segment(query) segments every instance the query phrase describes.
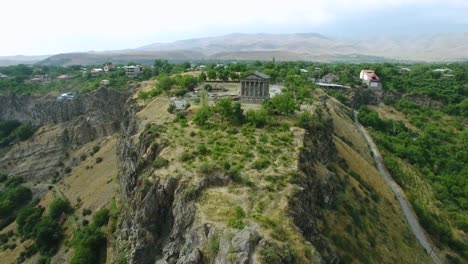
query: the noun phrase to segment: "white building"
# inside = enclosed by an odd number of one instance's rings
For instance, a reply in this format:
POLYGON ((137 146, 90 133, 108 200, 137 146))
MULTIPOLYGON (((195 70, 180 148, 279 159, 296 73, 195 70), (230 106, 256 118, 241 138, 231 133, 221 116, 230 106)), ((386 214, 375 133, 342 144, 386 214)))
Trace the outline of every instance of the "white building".
POLYGON ((110 83, 110 81, 108 80, 101 80, 100 83, 100 85, 104 86, 108 86, 110 83))
POLYGON ((7 78, 8 76, 4 74, 0 73, 0 78, 7 78))
POLYGON ((300 69, 300 72, 303 73, 308 73, 309 71, 305 69, 300 69))
POLYGON ((142 74, 143 72, 143 67, 140 65, 133 65, 131 66, 125 66, 124 68, 126 72, 127 77, 132 78, 136 77, 142 74))
POLYGON ((360 74, 360 78, 364 84, 365 83, 369 88, 381 88, 380 78, 377 76, 373 70, 362 70, 360 74))
POLYGON ((95 68, 90 71, 91 76, 95 77, 98 76, 103 73, 104 70, 101 68, 95 68))

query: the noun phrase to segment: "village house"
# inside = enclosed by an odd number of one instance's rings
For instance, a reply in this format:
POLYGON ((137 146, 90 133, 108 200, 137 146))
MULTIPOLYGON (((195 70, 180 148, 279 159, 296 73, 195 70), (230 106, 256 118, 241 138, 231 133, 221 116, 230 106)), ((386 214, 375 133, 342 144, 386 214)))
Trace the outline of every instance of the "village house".
POLYGON ((95 68, 90 71, 91 76, 95 77, 101 75, 103 73, 103 69, 101 68, 95 68))
POLYGON ((370 88, 381 88, 380 78, 377 75, 373 70, 362 70, 360 74, 360 78, 364 84, 365 84, 370 88))
POLYGON ((133 65, 129 66, 124 66, 124 67, 127 77, 132 78, 138 77, 139 75, 143 74, 143 67, 140 65, 133 65))
POLYGON ((200 65, 196 68, 200 71, 205 71, 207 67, 206 65, 200 65))
POLYGON ((442 68, 444 69, 440 68, 437 68, 439 69, 434 69, 433 72, 435 72, 448 73, 452 72, 452 70, 447 68, 442 68))
POLYGON ((308 73, 309 71, 305 69, 300 69, 300 73, 308 73))
POLYGON ((115 66, 111 64, 106 64, 103 68, 104 71, 106 72, 113 71, 115 70, 115 66))
POLYGON ((0 73, 0 78, 8 78, 8 76, 4 74, 0 73))
POLYGON ((269 84, 270 76, 257 71, 241 78, 240 81, 241 85, 241 89, 240 100, 247 102, 260 102, 266 99, 270 98, 269 89, 269 84))
POLYGON ((64 75, 61 75, 55 78, 58 80, 64 80, 62 81, 72 79, 73 77, 67 74, 62 74, 64 75))
POLYGON ((337 75, 330 73, 329 73, 325 75, 321 78, 320 82, 322 83, 326 83, 330 84, 334 83, 339 80, 339 77, 337 75))
POLYGON ((100 83, 101 86, 108 86, 110 83, 110 81, 108 80, 101 80, 100 83))
POLYGON ((29 83, 41 83, 48 82, 49 80, 49 78, 47 74, 43 74, 45 75, 35 75, 29 80, 25 82, 29 83))

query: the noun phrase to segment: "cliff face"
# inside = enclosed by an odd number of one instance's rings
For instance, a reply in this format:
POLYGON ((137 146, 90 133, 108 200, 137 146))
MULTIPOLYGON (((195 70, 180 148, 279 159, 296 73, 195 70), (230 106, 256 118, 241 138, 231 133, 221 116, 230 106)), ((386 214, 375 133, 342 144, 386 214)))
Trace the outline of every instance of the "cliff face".
POLYGON ((326 210, 330 208, 335 201, 336 196, 341 187, 338 177, 334 172, 327 169, 327 165, 336 161, 337 157, 337 152, 333 140, 334 127, 331 117, 326 113, 324 104, 318 112, 318 119, 306 128, 304 139, 304 145, 300 153, 298 166, 301 174, 294 182, 299 186, 298 191, 294 194, 289 202, 291 210, 290 211, 295 224, 301 229, 305 238, 313 244, 320 253, 325 263, 338 263, 339 259, 332 244, 319 232, 318 220, 323 220, 323 215, 326 210))
MULTIPOLYGON (((336 160, 337 153, 333 141, 333 126, 330 118, 320 105, 318 121, 306 129, 304 137, 299 138, 301 149, 293 159, 298 160, 292 168, 299 175, 290 181, 291 195, 284 198, 286 202, 286 215, 302 232, 297 234, 309 253, 300 258, 293 253, 282 253, 289 250, 287 244, 278 243, 265 228, 263 222, 249 221, 244 228, 236 229, 211 221, 200 212, 200 197, 214 189, 235 185, 234 176, 222 171, 216 171, 196 181, 183 179, 189 175, 179 176, 171 173, 164 177, 150 165, 176 142, 167 142, 161 135, 160 131, 164 130, 164 124, 157 125, 149 122, 142 131, 142 121, 137 118, 139 109, 130 104, 122 123, 121 137, 118 149, 119 163, 119 179, 123 208, 116 236, 115 248, 120 254, 114 256, 113 263, 125 260, 129 263, 239 263, 337 263, 339 259, 330 242, 320 234, 317 221, 322 217, 322 213, 335 201, 336 190, 340 188, 336 175, 325 168, 327 164, 336 160), (274 256, 269 259, 259 253, 266 250, 279 251, 267 253, 274 256), (216 243, 216 252, 210 252, 210 246, 216 243)), ((280 215, 282 209, 274 208, 280 215)), ((277 200, 284 199, 278 196, 277 200)))
POLYGON ((28 181, 42 182, 50 180, 60 174, 64 165, 74 167, 74 162, 67 163, 69 152, 79 146, 103 137, 111 135, 119 130, 119 124, 123 115, 125 102, 130 94, 123 93, 108 89, 101 89, 94 92, 77 97, 76 100, 59 102, 53 97, 48 96, 44 97, 22 96, 13 95, 7 96, 0 96, 0 119, 7 120, 16 120, 38 126, 42 126, 30 140, 16 144, 0 159, 0 169, 12 176, 22 176, 28 181))
POLYGON ((136 139, 138 122, 135 115, 135 108, 131 107, 123 123, 123 131, 118 150, 119 160, 119 176, 121 195, 124 204, 115 246, 121 254, 114 256, 113 262, 118 262, 124 259, 131 263, 184 263, 228 263, 227 257, 239 260, 235 263, 250 263, 255 246, 259 240, 259 235, 255 227, 250 227, 238 232, 230 232, 216 227, 208 223, 196 223, 196 211, 195 200, 205 189, 215 186, 224 186, 232 182, 229 176, 221 173, 208 176, 194 186, 189 187, 187 183, 179 180, 174 175, 167 178, 157 178, 153 181, 143 179, 143 175, 148 174, 151 169, 149 165, 154 161, 166 146, 164 140, 159 139, 156 126, 149 125, 136 139), (215 237, 219 248, 215 255, 209 256, 203 255, 200 249, 210 241, 215 237))
POLYGON ((81 116, 84 116, 91 125, 97 124, 101 124, 100 128, 104 133, 108 131, 112 133, 119 127, 118 125, 123 112, 123 105, 130 93, 123 93, 115 90, 102 88, 96 91, 82 95, 77 96, 74 100, 57 101, 55 96, 47 96, 41 97, 22 95, 16 95, 0 96, 0 119, 7 120, 16 120, 39 126, 52 123, 61 123, 69 121, 81 116), (107 127, 101 126, 105 124, 109 125, 107 127))

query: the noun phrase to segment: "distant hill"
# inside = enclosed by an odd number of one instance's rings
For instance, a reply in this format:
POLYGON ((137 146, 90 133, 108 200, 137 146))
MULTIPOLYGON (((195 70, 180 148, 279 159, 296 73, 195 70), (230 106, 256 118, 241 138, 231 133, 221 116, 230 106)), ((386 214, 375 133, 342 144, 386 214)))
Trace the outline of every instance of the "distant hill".
POLYGON ((33 56, 28 56, 18 55, 16 56, 0 56, 0 66, 7 66, 21 64, 33 64, 43 60, 50 56, 51 55, 33 56))
POLYGON ((418 62, 440 62, 463 61, 468 60, 468 33, 438 34, 422 34, 418 35, 378 37, 372 36, 359 39, 343 39, 333 38, 313 33, 287 34, 243 34, 237 33, 222 36, 182 40, 169 43, 155 43, 134 49, 115 51, 59 54, 46 59, 40 64, 61 65, 84 64, 97 64, 109 61, 116 63, 124 63, 131 61, 151 64, 154 59, 167 59, 173 61, 220 60, 270 60, 274 57, 278 60, 296 60, 330 62, 390 62, 395 61, 418 62))
POLYGON ((130 50, 128 51, 93 52, 87 53, 65 53, 52 56, 40 62, 40 64, 47 65, 59 65, 63 66, 78 65, 84 65, 101 64, 109 62, 125 64, 131 61, 133 61, 144 64, 153 64, 155 59, 167 59, 173 61, 197 60, 202 59, 206 56, 202 53, 191 51, 155 51, 151 52, 145 51, 138 51, 130 50))

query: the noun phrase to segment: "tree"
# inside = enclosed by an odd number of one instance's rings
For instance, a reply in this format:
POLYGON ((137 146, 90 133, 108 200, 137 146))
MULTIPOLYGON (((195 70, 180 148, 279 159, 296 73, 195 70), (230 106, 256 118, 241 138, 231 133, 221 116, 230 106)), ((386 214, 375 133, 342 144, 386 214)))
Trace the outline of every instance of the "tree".
POLYGON ((73 210, 68 200, 60 198, 55 198, 51 203, 49 207, 49 216, 53 219, 57 220, 63 213, 68 214, 72 212, 73 210))
POLYGON ((218 79, 220 80, 227 81, 229 78, 229 72, 222 70, 221 70, 217 72, 218 79))
POLYGON ((40 252, 44 255, 50 256, 54 254, 57 250, 59 244, 63 237, 63 230, 61 226, 55 221, 49 217, 45 217, 38 223, 35 239, 36 244, 38 247, 40 252))
POLYGON ((232 81, 235 81, 239 80, 239 74, 235 72, 232 72, 232 70, 229 74, 229 76, 232 81))
POLYGON ((217 75, 216 71, 212 70, 209 70, 207 73, 209 79, 212 80, 216 80, 217 75))
POLYGON ((224 118, 230 118, 232 114, 232 99, 228 98, 222 98, 216 103, 215 107, 215 111, 220 114, 222 123, 224 122, 224 118))
POLYGON ((208 120, 211 116, 212 114, 209 107, 207 106, 203 106, 205 107, 202 107, 196 112, 194 118, 194 122, 199 126, 205 126, 208 120))
POLYGON ((19 233, 24 236, 28 237, 32 235, 35 230, 36 226, 40 221, 43 209, 42 211, 40 208, 32 207, 25 207, 20 210, 16 219, 17 227, 19 233))
POLYGON ((171 90, 172 86, 173 86, 174 82, 171 78, 165 75, 160 75, 162 76, 159 76, 157 80, 158 80, 158 88, 164 91, 168 91, 171 90))
POLYGON ((199 76, 199 82, 205 82, 207 79, 207 74, 206 76, 205 72, 202 72, 199 76))
POLYGON ((269 100, 265 101, 264 105, 262 106, 264 107, 270 112, 275 112, 279 114, 293 114, 298 107, 295 100, 292 95, 293 94, 288 93, 285 93, 277 95, 269 100))

